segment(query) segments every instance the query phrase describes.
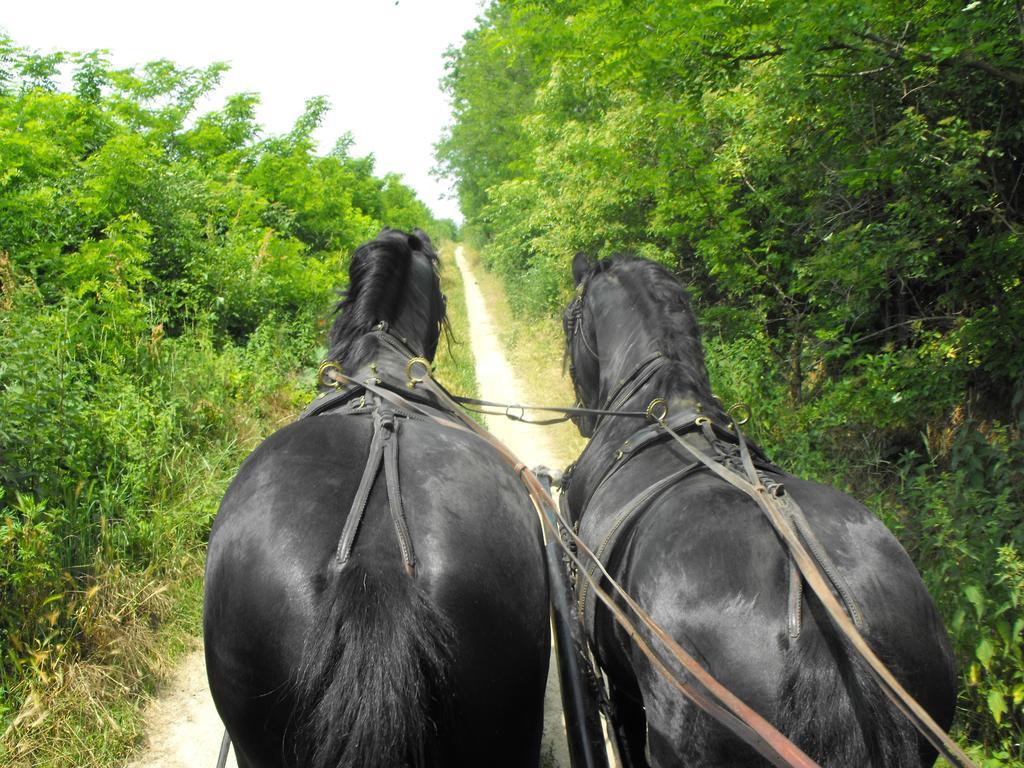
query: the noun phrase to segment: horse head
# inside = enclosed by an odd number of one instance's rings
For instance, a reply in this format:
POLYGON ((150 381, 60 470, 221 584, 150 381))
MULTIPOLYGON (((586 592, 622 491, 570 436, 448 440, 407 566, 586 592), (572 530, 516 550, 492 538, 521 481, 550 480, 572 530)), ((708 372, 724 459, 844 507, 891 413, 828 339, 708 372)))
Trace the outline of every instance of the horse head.
MULTIPOLYGON (((562 315, 566 340, 566 357, 577 397, 585 408, 623 410, 632 399, 632 406, 644 408, 655 395, 669 403, 669 407, 699 403, 707 409, 717 409, 710 387, 698 325, 685 289, 664 265, 622 254, 598 262, 578 253, 571 266, 577 293, 562 315)), ((601 415, 584 415, 573 419, 583 436, 590 437, 602 421, 601 415)))
POLYGON ((375 239, 360 246, 353 254, 349 267, 350 282, 337 309, 338 316, 329 333, 329 359, 339 362, 345 370, 356 370, 377 346, 371 331, 383 328, 400 340, 416 355, 432 360, 435 355, 441 331, 446 322, 446 301, 440 287, 437 255, 428 236, 420 229, 410 233, 385 228, 375 239))

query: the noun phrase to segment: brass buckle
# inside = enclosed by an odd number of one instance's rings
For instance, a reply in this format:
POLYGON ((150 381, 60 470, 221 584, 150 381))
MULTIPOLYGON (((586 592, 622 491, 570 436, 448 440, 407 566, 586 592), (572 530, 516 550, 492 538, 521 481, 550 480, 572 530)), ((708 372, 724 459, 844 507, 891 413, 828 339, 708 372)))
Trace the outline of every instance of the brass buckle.
POLYGON ((648 405, 645 412, 647 418, 654 422, 660 423, 666 419, 668 412, 668 406, 666 400, 662 398, 655 398, 648 405))
POLYGON ((317 374, 317 379, 320 384, 338 389, 342 384, 341 379, 330 375, 330 371, 335 371, 339 374, 343 374, 342 366, 339 362, 331 360, 326 360, 320 364, 317 374))
POLYGON ((415 388, 416 385, 422 383, 430 374, 430 363, 427 359, 418 356, 409 359, 405 368, 405 372, 407 379, 407 384, 410 389, 415 388), (423 371, 422 375, 414 375, 414 369, 417 365, 421 366, 423 371))

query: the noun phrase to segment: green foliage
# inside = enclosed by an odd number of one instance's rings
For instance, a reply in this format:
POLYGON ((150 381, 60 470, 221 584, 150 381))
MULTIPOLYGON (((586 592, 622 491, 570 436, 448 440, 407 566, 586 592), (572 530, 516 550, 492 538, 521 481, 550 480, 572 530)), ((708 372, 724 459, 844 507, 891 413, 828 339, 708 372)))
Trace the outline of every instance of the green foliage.
POLYGON ((874 498, 876 506, 905 540, 950 622, 961 669, 965 736, 986 745, 990 761, 1020 760, 1022 700, 1017 597, 1021 500, 989 467, 1002 466, 1018 481, 1024 392, 1024 183, 1024 101, 1024 51, 1019 3, 862 0, 814 4, 789 0, 624 3, 619 0, 503 0, 491 4, 458 50, 449 51, 446 87, 453 101, 454 123, 437 148, 440 165, 455 177, 469 235, 481 246, 483 262, 503 277, 515 308, 549 314, 570 297, 570 260, 578 249, 599 256, 627 250, 664 262, 687 281, 702 319, 713 382, 725 400, 753 403, 756 435, 785 466, 874 498), (987 457, 977 466, 964 463, 970 446, 987 457))
MULTIPOLYGON (((938 597, 962 664, 961 671, 967 689, 972 731, 984 735, 987 744, 1005 749, 1014 744, 1024 725, 1024 643, 1021 633, 1024 628, 1024 529, 1020 512, 1024 504, 1024 441, 1013 439, 1005 428, 984 435, 967 426, 954 439, 949 466, 941 471, 934 459, 922 464, 905 459, 900 472, 904 483, 901 504, 919 513, 910 517, 901 509, 903 537, 917 561, 932 564, 923 571, 930 590, 938 597)), ((1017 760, 1024 759, 1018 746, 1010 752, 1017 760)))
POLYGON ((0 730, 4 749, 20 707, 32 707, 40 688, 61 677, 60 665, 97 651, 90 602, 100 575, 145 573, 144 583, 167 578, 205 542, 226 465, 236 465, 268 421, 292 415, 306 393, 292 383, 297 371, 310 370, 348 252, 387 224, 447 231, 397 176, 374 177, 372 158, 351 158, 344 138, 328 156, 317 156, 311 136, 328 107, 324 99, 311 99, 290 134, 261 139, 253 93, 230 96, 219 111, 196 116, 195 104, 214 89, 225 68, 182 69, 164 60, 133 70, 111 70, 102 53, 30 55, 0 37, 0 730), (62 67, 71 67, 71 93, 58 88, 62 67), (199 481, 196 474, 218 477, 218 488, 199 481))

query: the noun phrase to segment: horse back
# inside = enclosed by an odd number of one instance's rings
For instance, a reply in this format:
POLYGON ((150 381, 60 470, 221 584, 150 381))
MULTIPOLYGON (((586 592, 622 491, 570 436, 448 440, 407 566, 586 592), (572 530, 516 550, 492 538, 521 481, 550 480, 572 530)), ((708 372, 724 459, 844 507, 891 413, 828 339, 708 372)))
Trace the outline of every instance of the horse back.
MULTIPOLYGON (((860 673, 857 663, 849 660, 827 617, 805 587, 800 602, 800 632, 794 636, 790 622, 790 563, 783 544, 758 506, 744 494, 706 472, 698 472, 661 494, 636 520, 609 558, 610 570, 662 626, 726 686, 759 711, 789 730, 801 728, 790 711, 814 699, 827 703, 812 715, 803 713, 815 738, 849 727, 840 723, 828 724, 828 700, 840 701, 835 691, 860 673)), ((952 653, 941 619, 912 561, 891 532, 863 505, 834 488, 785 475, 777 477, 801 509, 863 616, 863 635, 906 687, 946 727, 951 720, 954 689, 952 653)), ((665 688, 622 631, 601 620, 594 631, 602 661, 621 673, 628 669, 648 696, 665 688)), ((591 506, 612 509, 665 470, 663 455, 617 480, 632 490, 611 491, 607 500, 595 499, 591 506)), ((687 716, 673 706, 670 719, 678 727, 687 716)))
MULTIPOLYGON (((293 423, 273 434, 250 455, 229 487, 212 528, 207 560, 204 620, 208 672, 215 700, 226 723, 259 720, 266 725, 254 738, 288 732, 296 705, 292 695, 311 629, 338 582, 338 545, 366 464, 373 430, 371 418, 348 415, 322 415, 293 423)), ((542 689, 548 654, 546 574, 537 515, 516 476, 492 449, 476 436, 424 421, 401 418, 398 427, 399 489, 415 556, 414 576, 407 575, 390 513, 383 466, 374 482, 346 569, 368 574, 367 584, 406 579, 430 601, 451 626, 458 645, 460 696, 473 699, 476 674, 461 674, 468 666, 492 664, 491 682, 508 680, 514 668, 540 680, 522 698, 531 699, 533 688, 542 689)), ((274 751, 271 744, 254 747, 257 752, 274 751)))

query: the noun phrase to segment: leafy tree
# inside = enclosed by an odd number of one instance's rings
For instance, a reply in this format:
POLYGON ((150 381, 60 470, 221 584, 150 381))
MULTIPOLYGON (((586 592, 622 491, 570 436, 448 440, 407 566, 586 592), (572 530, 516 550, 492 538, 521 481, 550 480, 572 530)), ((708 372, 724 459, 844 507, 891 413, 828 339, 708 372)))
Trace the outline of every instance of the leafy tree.
POLYGON ((947 559, 967 557, 987 565, 969 575, 972 584, 1017 584, 1021 501, 1001 480, 951 510, 941 524, 973 530, 966 518, 971 502, 997 511, 969 541, 919 522, 941 501, 923 488, 961 489, 992 477, 991 461, 1020 479, 1020 429, 1024 422, 1024 250, 1022 246, 1024 23, 1019 3, 880 0, 831 2, 707 0, 637 4, 616 0, 497 0, 448 58, 447 89, 453 103, 453 123, 438 147, 438 162, 456 181, 468 229, 484 235, 483 260, 505 277, 512 299, 523 309, 550 313, 570 296, 569 261, 578 249, 600 256, 626 249, 661 261, 679 271, 698 301, 715 379, 724 396, 756 402, 758 438, 803 471, 878 495, 877 506, 916 557, 949 619, 963 668, 976 670, 963 687, 967 736, 990 744, 992 757, 1020 758, 1023 692, 1006 675, 1021 675, 1018 661, 995 670, 992 646, 980 646, 982 616, 997 616, 1011 628, 999 652, 1018 660, 1016 596, 979 587, 966 592, 948 574, 947 559), (978 439, 990 446, 971 468, 956 462, 978 439))

